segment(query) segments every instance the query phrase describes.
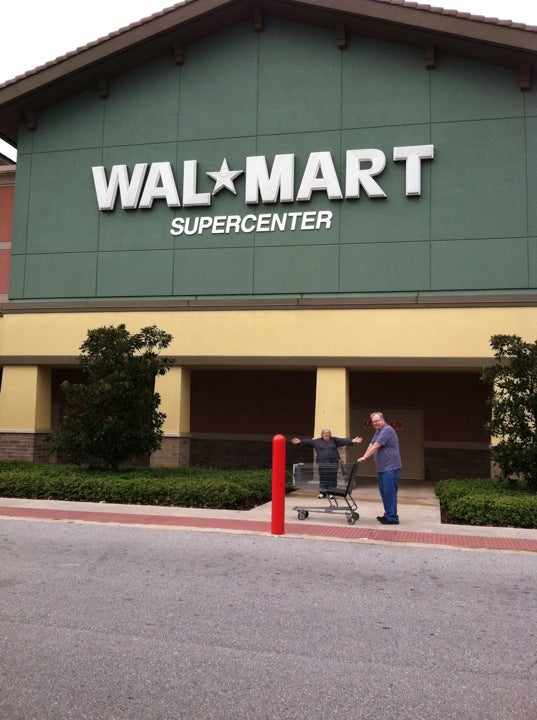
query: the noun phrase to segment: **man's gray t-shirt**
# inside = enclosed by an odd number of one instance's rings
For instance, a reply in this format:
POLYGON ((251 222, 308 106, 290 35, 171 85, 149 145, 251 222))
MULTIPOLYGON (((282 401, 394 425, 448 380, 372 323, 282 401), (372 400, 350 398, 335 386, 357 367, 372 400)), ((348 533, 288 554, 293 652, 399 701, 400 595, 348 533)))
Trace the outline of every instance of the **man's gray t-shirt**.
POLYGON ((381 446, 375 454, 374 458, 378 473, 381 472, 400 469, 402 465, 399 449, 398 437, 394 429, 386 423, 380 430, 376 431, 371 442, 373 444, 377 443, 381 446))

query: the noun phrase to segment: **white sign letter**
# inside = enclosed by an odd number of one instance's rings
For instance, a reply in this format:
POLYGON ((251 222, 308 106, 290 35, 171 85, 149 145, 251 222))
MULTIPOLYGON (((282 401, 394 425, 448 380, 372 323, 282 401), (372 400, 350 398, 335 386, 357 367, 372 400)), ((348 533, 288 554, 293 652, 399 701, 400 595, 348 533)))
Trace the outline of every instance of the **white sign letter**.
POLYGON ((325 151, 310 153, 297 196, 297 201, 309 201, 313 190, 325 190, 330 200, 342 199, 342 192, 330 152, 325 151))
POLYGON ((184 161, 183 178, 183 204, 185 207, 192 206, 211 206, 211 193, 197 193, 197 161, 195 160, 184 161))
POLYGON ((265 203, 276 203, 279 197, 280 202, 292 202, 294 198, 294 155, 290 154, 275 155, 270 177, 269 175, 265 156, 252 156, 246 158, 245 202, 249 204, 255 204, 259 202, 259 191, 261 194, 261 200, 265 203))
POLYGON ((111 170, 109 183, 106 182, 106 175, 104 167, 100 166, 92 168, 94 183, 99 209, 110 211, 114 209, 118 188, 120 192, 122 209, 136 209, 141 191, 143 182, 147 167, 147 163, 135 164, 131 180, 129 181, 127 165, 114 165, 111 170))
POLYGON ((422 145, 418 146, 394 147, 393 152, 393 161, 406 160, 406 196, 417 196, 421 195, 421 159, 434 159, 434 145, 422 145))
POLYGON ((373 180, 373 176, 380 174, 384 170, 386 163, 386 159, 385 155, 381 150, 375 149, 354 149, 346 151, 346 198, 360 198, 360 184, 370 198, 375 198, 386 197, 386 195, 380 186, 373 180))
POLYGON ((179 207, 181 205, 170 162, 157 162, 151 164, 141 200, 140 199, 139 208, 146 209, 151 208, 154 200, 161 198, 166 199, 168 207, 179 207))

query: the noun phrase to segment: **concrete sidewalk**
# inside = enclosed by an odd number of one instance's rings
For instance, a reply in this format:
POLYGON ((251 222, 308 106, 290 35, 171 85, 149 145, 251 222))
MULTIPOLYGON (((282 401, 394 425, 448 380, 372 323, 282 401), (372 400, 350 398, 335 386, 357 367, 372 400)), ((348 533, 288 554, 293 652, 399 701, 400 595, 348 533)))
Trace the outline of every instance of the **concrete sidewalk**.
MULTIPOLYGON (((349 525, 344 511, 345 503, 340 501, 341 511, 329 510, 328 501, 318 499, 313 491, 298 489, 285 498, 284 536, 359 542, 392 542, 465 548, 537 552, 537 529, 502 528, 444 524, 440 522, 439 504, 431 484, 402 481, 399 492, 399 506, 400 524, 392 527, 380 525, 376 519, 382 510, 375 483, 364 481, 353 493, 360 517, 355 525, 349 525), (298 521, 297 507, 308 507, 309 515, 306 520, 298 521)), ((272 535, 272 504, 268 503, 248 511, 221 510, 174 507, 121 505, 113 504, 0 498, 0 518, 137 525, 166 528, 178 528, 220 532, 234 532, 272 535)))

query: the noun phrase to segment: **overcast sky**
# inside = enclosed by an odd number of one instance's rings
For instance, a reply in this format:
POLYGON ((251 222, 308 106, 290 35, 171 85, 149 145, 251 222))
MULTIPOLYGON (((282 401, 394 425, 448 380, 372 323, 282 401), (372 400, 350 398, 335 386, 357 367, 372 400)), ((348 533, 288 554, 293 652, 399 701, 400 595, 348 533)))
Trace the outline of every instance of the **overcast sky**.
MULTIPOLYGON (((68 0, 14 0, 3 2, 0 15, 2 23, 2 39, 0 43, 0 84, 129 24, 175 4, 172 0, 68 0)), ((428 0, 421 3, 487 16, 511 20, 537 26, 537 0, 428 0)), ((0 152, 9 153, 0 140, 0 152)))

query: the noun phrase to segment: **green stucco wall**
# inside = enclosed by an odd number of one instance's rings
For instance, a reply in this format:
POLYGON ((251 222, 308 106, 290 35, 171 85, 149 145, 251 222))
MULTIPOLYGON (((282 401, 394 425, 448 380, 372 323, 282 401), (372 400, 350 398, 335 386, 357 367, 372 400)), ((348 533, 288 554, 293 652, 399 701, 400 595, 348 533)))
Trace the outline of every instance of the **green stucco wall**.
POLYGON ((239 25, 186 48, 184 66, 175 65, 170 55, 110 81, 109 97, 102 100, 94 90, 39 113, 37 131, 20 128, 10 292, 11 300, 102 298, 158 298, 370 295, 534 291, 537 287, 537 89, 521 93, 516 72, 441 54, 434 69, 426 70, 422 50, 350 35, 346 49, 338 50, 333 31, 268 18, 263 33, 253 33, 250 24, 239 25), (235 181, 237 196, 224 189, 214 197, 210 208, 170 208, 160 199, 149 209, 98 211, 91 166, 126 164, 131 172, 135 163, 171 161, 180 190, 183 161, 198 159, 198 192, 210 192, 215 184, 204 173, 218 169, 225 157, 231 169, 245 169, 245 156, 266 155, 269 168, 275 154, 295 154, 295 192, 311 152, 330 151, 343 187, 345 182, 345 150, 377 147, 387 155, 386 169, 375 178, 388 197, 329 200, 324 192, 314 192, 310 202, 247 206, 244 201, 244 174, 235 181), (169 231, 173 217, 295 211, 333 211, 331 229, 172 236, 169 231), (393 146, 434 144, 436 158, 422 162, 422 195, 405 197, 405 163, 392 161, 393 146))

